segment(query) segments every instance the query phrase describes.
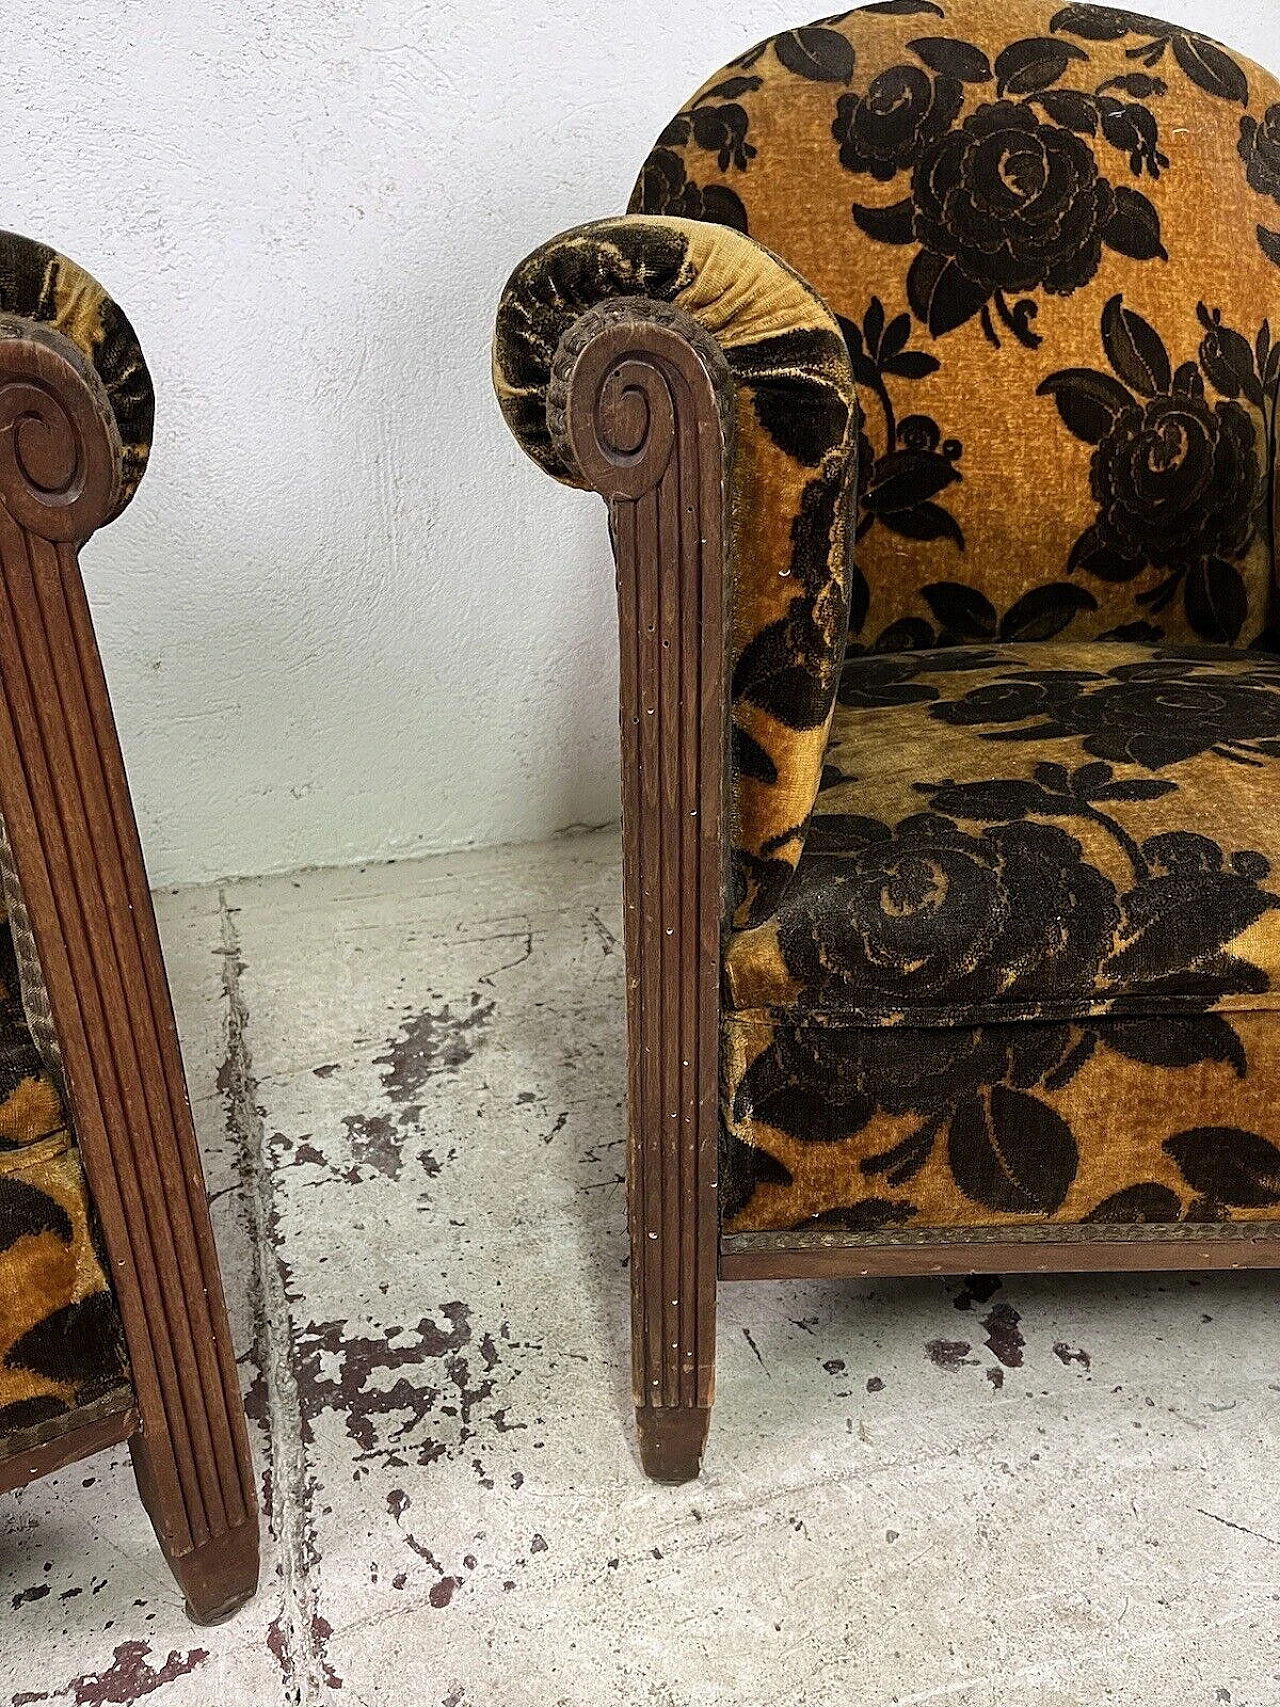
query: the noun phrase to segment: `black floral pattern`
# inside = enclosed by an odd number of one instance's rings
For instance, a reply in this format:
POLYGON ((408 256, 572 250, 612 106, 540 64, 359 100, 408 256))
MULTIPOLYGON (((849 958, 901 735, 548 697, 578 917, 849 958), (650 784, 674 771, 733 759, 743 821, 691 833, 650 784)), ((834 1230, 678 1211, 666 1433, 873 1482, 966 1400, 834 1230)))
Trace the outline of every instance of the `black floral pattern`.
MULTIPOLYGON (((805 855, 778 913, 776 943, 784 989, 794 992, 773 1016, 764 1048, 748 1051, 734 1080, 736 1200, 749 1208, 756 1144, 770 1131, 799 1146, 855 1143, 841 1203, 824 1196, 822 1225, 864 1234, 914 1222, 935 1202, 939 1177, 978 1211, 1002 1217, 1058 1217, 1080 1181, 1084 1138, 1075 1129, 1073 1088, 1085 1073, 1133 1081, 1134 1071, 1195 1069, 1243 1087, 1251 1074, 1244 1033, 1264 1016, 1235 1010, 1267 1002, 1277 966, 1275 931, 1263 940, 1247 934, 1280 909, 1273 878, 1278 839, 1240 846, 1242 824, 1201 772, 1190 785, 1182 766, 1207 757, 1213 764, 1280 766, 1280 663, 1223 648, 965 646, 914 655, 866 655, 849 660, 839 716, 805 855), (891 709, 915 752, 928 752, 931 721, 966 737, 944 747, 962 766, 959 776, 888 785, 882 747, 889 720, 861 721, 862 714, 891 709), (986 764, 974 742, 1021 743, 1017 764, 986 764), (921 801, 899 816, 858 811, 883 799, 886 785, 901 814, 904 790, 921 801), (1262 940, 1263 964, 1241 951, 1262 940)), ((1145 1165, 1158 1164, 1159 1178, 1135 1173, 1071 1215, 1100 1223, 1218 1221, 1280 1204, 1280 1150, 1271 1139, 1230 1120, 1153 1134, 1145 1165)), ((787 1151, 790 1202, 806 1192, 798 1152, 787 1151)), ((736 1001, 769 1003, 769 986, 731 984, 736 1001)))
POLYGON ((919 66, 905 65, 891 68, 873 79, 865 95, 844 95, 839 99, 833 132, 840 145, 840 164, 852 172, 865 172, 885 183, 917 161, 924 145, 942 136, 959 118, 964 100, 963 82, 947 75, 933 79, 919 66))
POLYGON ((992 310, 1020 342, 1034 349, 1043 340, 1031 326, 1039 311, 1031 291, 1068 296, 1093 280, 1107 247, 1136 260, 1167 259, 1157 209, 1144 194, 1127 186, 1115 187, 1102 172, 1087 136, 1099 134, 1127 155, 1133 174, 1157 177, 1169 161, 1160 149, 1158 124, 1151 110, 1112 91, 1157 95, 1165 86, 1150 77, 1110 79, 1093 95, 1053 87, 1072 63, 1088 57, 1082 49, 1056 38, 1029 38, 1013 43, 992 64, 982 50, 958 38, 928 37, 907 44, 926 67, 904 64, 877 75, 864 95, 841 97, 833 129, 843 166, 886 182, 905 169, 912 172, 912 195, 887 208, 854 204, 853 218, 862 230, 881 242, 920 245, 906 280, 912 311, 938 337, 979 316, 991 342, 1000 343, 992 310), (980 106, 957 125, 966 85, 994 83, 998 98, 980 106))
POLYGON ((945 1016, 1047 1015, 1096 1004, 1119 1012, 1150 1011, 1148 1003, 1203 1004, 1269 988, 1268 976, 1230 952, 1229 944, 1280 902, 1264 885, 1272 869, 1266 856, 1246 849, 1229 856, 1209 837, 1189 830, 1155 835, 1139 843, 1107 807, 1155 800, 1177 790, 1175 781, 1117 776, 1111 763, 1093 762, 1074 769, 1048 760, 1037 763, 1030 778, 979 783, 916 783, 931 808, 892 826, 870 818, 819 812, 812 827, 808 849, 780 915, 779 948, 787 970, 804 988, 803 1006, 845 1007, 853 992, 859 1010, 887 1017, 905 1013, 934 1022, 945 1016), (1122 852, 1131 876, 1123 887, 1087 859, 1079 840, 1062 827, 1073 819, 1101 830, 1122 852))
POLYGON ((817 1025, 783 1030, 743 1077, 736 1100, 735 1117, 749 1117, 806 1143, 841 1143, 860 1134, 878 1114, 916 1117, 920 1123, 899 1145, 863 1160, 860 1172, 896 1190, 916 1177, 944 1133, 953 1164, 978 1200, 1007 1211, 1051 1213, 1061 1204, 1075 1174, 1078 1149, 1067 1125, 1029 1090, 1064 1071, 1074 1073, 1080 1048, 1069 1025, 1029 1028, 1019 1034, 1002 1027, 893 1031, 817 1025))
POLYGON ((658 147, 647 158, 634 199, 648 213, 720 224, 745 233, 748 229, 747 212, 740 198, 729 186, 714 184, 699 186, 689 180, 683 157, 666 147, 658 147))
POLYGON ((909 275, 908 288, 915 311, 936 335, 965 322, 994 299, 1041 289, 1065 296, 1087 284, 1097 272, 1105 243, 1143 260, 1163 251, 1153 208, 1146 238, 1137 237, 1132 212, 1099 171, 1092 149, 1073 131, 1042 120, 1030 103, 1005 100, 982 107, 926 154, 915 176, 913 235, 924 246, 909 275))
MULTIPOLYGON (((1249 114, 1241 118, 1239 152, 1246 166, 1248 182, 1255 191, 1270 198, 1280 206, 1280 102, 1268 109, 1261 124, 1249 114)), ((1260 246, 1270 259, 1280 267, 1280 231, 1259 223, 1257 234, 1260 246)))
POLYGON ((1280 203, 1280 102, 1268 109, 1261 124, 1250 115, 1242 117, 1239 151, 1246 165, 1249 185, 1259 193, 1270 197, 1280 203))
MULTIPOLYGON (((1100 644, 1042 664, 1036 647, 959 647, 937 654, 856 657, 847 664, 840 698, 856 719, 838 726, 806 853, 778 915, 777 948, 795 995, 736 1081, 732 1117, 746 1131, 772 1130, 803 1146, 859 1140, 847 1201, 825 1209, 822 1224, 859 1234, 911 1223, 919 1214, 918 1180, 940 1166, 963 1199, 996 1216, 1058 1216, 1080 1177, 1081 1141, 1066 1114, 1076 1079, 1109 1056, 1134 1068, 1216 1070, 1243 1084, 1250 1064, 1231 1004, 1267 997, 1272 972, 1238 952, 1246 932, 1280 908, 1270 853, 1219 841, 1192 806, 1179 828, 1180 764, 1201 757, 1252 765, 1280 763, 1280 665, 1220 648, 1125 650, 1112 670, 1083 662, 1112 649, 1100 644), (1031 742, 1028 758, 1011 776, 913 782, 922 809, 895 820, 856 813, 884 784, 864 783, 841 767, 869 751, 856 711, 890 708, 918 721, 930 718, 983 740, 1031 742), (1050 758, 1051 743, 1066 741, 1078 751, 1050 758), (1157 809, 1158 828, 1139 827, 1157 809), (883 1127, 891 1140, 866 1142, 883 1127)), ((1280 1151, 1261 1134, 1225 1124, 1173 1132, 1161 1152, 1183 1183, 1132 1180, 1087 1210, 1100 1223, 1213 1221, 1280 1203, 1280 1151)), ((750 1174, 754 1147, 738 1143, 735 1165, 750 1174)), ((975 755, 965 778, 984 770, 975 755)))
MULTIPOLYGON (((889 381, 920 381, 935 373, 941 364, 933 354, 909 348, 912 329, 911 315, 903 313, 890 320, 880 299, 873 296, 862 325, 840 318, 856 381, 865 394, 878 402, 883 432, 880 450, 873 441, 867 415, 859 400, 859 513, 855 540, 860 543, 878 525, 901 537, 914 540, 949 540, 963 552, 964 535, 953 514, 938 500, 947 488, 960 481, 963 446, 957 438, 944 438, 940 425, 930 416, 915 413, 899 419, 889 387, 889 381)), ((865 622, 870 595, 867 579, 855 561, 851 572, 850 631, 859 635, 865 622)), ((882 637, 879 644, 891 650, 894 637, 882 637)))
MULTIPOLYGON (((782 1028, 741 1078, 735 1099, 734 1118, 778 1131, 803 1145, 847 1143, 884 1118, 910 1121, 908 1135, 857 1162, 860 1189, 877 1193, 805 1221, 864 1234, 911 1223, 919 1211, 910 1199, 890 1196, 915 1182, 941 1146, 956 1189, 986 1212, 1039 1219, 1059 1213, 1078 1177, 1081 1146, 1054 1102, 1099 1054, 1112 1053, 1140 1066, 1178 1068, 1220 1064, 1242 1079, 1248 1067, 1238 1034, 1220 1015, 1173 1021, 1138 1020, 900 1031, 832 1025, 782 1028)), ((1083 1217, 1089 1222, 1116 1225, 1223 1221, 1234 1211, 1280 1206, 1280 1147, 1256 1133, 1232 1126, 1206 1126, 1174 1132, 1161 1146, 1186 1184, 1183 1195, 1158 1181, 1132 1184, 1106 1198, 1083 1217)), ((770 1156, 734 1137, 723 1163, 736 1214, 761 1184, 791 1185, 793 1176, 770 1156)))
MULTIPOLYGON (((885 1150, 862 1156, 857 1173, 876 1191, 897 1191, 912 1184, 942 1144, 950 1174, 961 1194, 988 1211, 1017 1216, 1051 1217, 1061 1209, 1078 1175, 1080 1149, 1072 1128, 1052 1103, 1102 1050, 1142 1065, 1180 1067, 1220 1063, 1242 1078, 1247 1066, 1238 1035, 1221 1016, 1205 1015, 1173 1022, 1137 1020, 902 1030, 815 1024, 783 1027, 743 1075, 735 1097, 734 1118, 760 1123, 804 1144, 845 1144, 885 1117, 914 1122, 907 1135, 885 1150)), ((1280 1149, 1258 1135, 1230 1128, 1203 1128, 1175 1134, 1164 1143, 1196 1197, 1186 1208, 1186 1220, 1220 1220, 1230 1208, 1262 1208, 1280 1202, 1280 1149)), ((1155 1183, 1130 1187, 1098 1205, 1086 1218, 1100 1223, 1169 1222, 1184 1218, 1179 1195, 1155 1183)), ((909 1222, 917 1211, 909 1201, 876 1196, 865 1227, 848 1211, 832 1210, 824 1219, 854 1232, 909 1222)), ((779 1183, 775 1162, 739 1143, 729 1162, 729 1179, 739 1181, 760 1155, 771 1172, 752 1183, 779 1183)), ((748 1200, 739 1182, 736 1206, 748 1200)))
POLYGON ((1052 18, 1049 29, 1095 42, 1117 42, 1133 34, 1146 38, 1126 54, 1150 69, 1163 63, 1170 48, 1175 62, 1197 87, 1214 97, 1247 106, 1249 97, 1248 79, 1242 66, 1221 44, 1208 37, 1134 11, 1084 4, 1071 4, 1052 18))
POLYGON ((751 94, 761 86, 760 77, 740 76, 725 80, 702 92, 689 107, 676 116, 658 138, 658 147, 666 151, 677 150, 691 143, 716 157, 719 170, 726 173, 731 166, 744 171, 757 150, 747 139, 748 113, 741 103, 741 97, 751 94))
MULTIPOLYGON (((933 696, 931 715, 949 725, 977 727, 985 740, 1038 742, 1079 737, 1085 751, 1099 758, 1155 772, 1209 753, 1228 761, 1249 764, 1280 758, 1280 664, 1261 659, 1247 668, 1215 669, 1214 664, 1238 663, 1238 656, 1228 651, 1177 649, 1156 652, 1148 662, 1120 664, 1106 672, 1063 669, 1011 668, 1005 679, 970 690, 957 700, 947 701, 921 683, 910 684, 916 696, 933 696)), ((915 669, 904 660, 899 669, 915 669)))
MULTIPOLYGON (((1280 668, 1268 660, 1269 492, 1280 368, 1262 253, 1280 263, 1280 90, 1203 34, 1132 11, 1053 0, 884 0, 762 41, 705 89, 665 131, 637 207, 738 224, 809 274, 837 315, 858 384, 859 491, 846 658, 820 792, 796 871, 762 844, 751 929, 727 943, 724 1203, 743 1228, 823 1227, 852 1237, 1026 1217, 1125 1226, 1268 1217, 1280 1207, 1280 1138, 1262 1082, 1280 1070, 1272 1010, 1280 973, 1280 842, 1258 808, 1263 778, 1280 759, 1280 668), (849 225, 808 239, 797 213, 825 148, 849 225), (1257 211, 1231 240, 1238 263, 1212 282, 1221 229, 1245 205, 1257 211), (1206 171, 1187 169, 1192 155, 1224 177, 1221 208, 1201 213, 1206 171), (998 370, 989 423, 969 381, 998 370), (1004 353, 989 371, 975 331, 1004 353)), ((743 703, 801 705, 786 673, 807 655, 803 605, 751 650, 743 703)), ((739 773, 767 780, 777 760, 735 729, 739 773)), ((817 475, 807 527, 831 544, 817 475)), ((823 713, 827 678, 805 713, 823 713)))
POLYGON ((831 26, 841 22, 850 14, 844 13, 803 28, 787 31, 758 43, 733 64, 744 71, 755 65, 771 50, 786 70, 799 77, 818 82, 846 84, 851 80, 856 62, 856 52, 850 40, 831 26))
POLYGON ((1238 564, 1250 552, 1264 522, 1268 483, 1258 452, 1280 379, 1280 346, 1273 347, 1269 321, 1263 324, 1254 345, 1201 304, 1199 312, 1204 331, 1198 360, 1175 368, 1158 330, 1114 296, 1102 315, 1102 342, 1115 376, 1087 368, 1051 373, 1038 390, 1052 397, 1068 430, 1095 448, 1089 477, 1099 516, 1074 545, 1067 567, 1109 583, 1131 582, 1149 568, 1167 571, 1155 586, 1137 595, 1137 603, 1157 615, 1181 592, 1192 632, 1209 642, 1235 643, 1248 615, 1248 591, 1238 564), (1207 397, 1206 380, 1221 394, 1215 403, 1207 397), (1262 414, 1263 434, 1246 403, 1262 414))
POLYGON ((782 917, 779 946, 788 969, 805 986, 805 1001, 822 1008, 855 989, 861 1006, 883 1012, 1041 1002, 1075 993, 1093 978, 1120 920, 1111 886, 1082 860, 1081 844, 1060 828, 1022 818, 969 830, 944 807, 889 826, 875 819, 820 814, 812 827, 808 853, 782 917))

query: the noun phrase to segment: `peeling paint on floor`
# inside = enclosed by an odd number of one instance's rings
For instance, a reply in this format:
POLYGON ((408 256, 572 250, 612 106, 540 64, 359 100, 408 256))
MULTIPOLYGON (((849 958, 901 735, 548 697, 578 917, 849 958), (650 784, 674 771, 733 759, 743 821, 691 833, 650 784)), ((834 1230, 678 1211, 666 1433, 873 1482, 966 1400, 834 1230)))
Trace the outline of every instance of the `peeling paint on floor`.
POLYGON ((721 1292, 719 1389, 704 1479, 675 1491, 645 1482, 634 1455, 629 1399, 623 1169, 623 992, 617 839, 597 834, 526 849, 231 885, 160 898, 161 918, 232 1307, 267 1521, 261 1595, 230 1624, 204 1632, 188 1624, 133 1493, 127 1452, 114 1450, 0 1502, 0 1707, 146 1702, 161 1707, 823 1707, 955 1703, 970 1707, 1275 1707, 1280 1704, 1277 1277, 1257 1275, 922 1280, 737 1286, 721 1292))

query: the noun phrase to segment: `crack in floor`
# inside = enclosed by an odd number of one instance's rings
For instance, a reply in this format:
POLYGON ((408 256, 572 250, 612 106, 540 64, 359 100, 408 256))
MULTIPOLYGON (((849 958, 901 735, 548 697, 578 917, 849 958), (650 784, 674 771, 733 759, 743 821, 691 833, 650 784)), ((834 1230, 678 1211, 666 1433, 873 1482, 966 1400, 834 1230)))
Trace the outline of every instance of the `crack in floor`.
POLYGON ((249 1041, 249 1011, 242 984, 245 967, 235 915, 224 888, 219 891, 227 1049, 217 1078, 240 1176, 253 1260, 248 1280, 256 1359, 264 1390, 269 1459, 269 1520, 280 1551, 282 1611, 269 1641, 284 1674, 290 1707, 323 1707, 332 1700, 316 1635, 320 1618, 312 1569, 315 1541, 309 1516, 310 1469, 303 1437, 301 1407, 292 1354, 292 1325, 286 1268, 280 1255, 273 1173, 249 1041))

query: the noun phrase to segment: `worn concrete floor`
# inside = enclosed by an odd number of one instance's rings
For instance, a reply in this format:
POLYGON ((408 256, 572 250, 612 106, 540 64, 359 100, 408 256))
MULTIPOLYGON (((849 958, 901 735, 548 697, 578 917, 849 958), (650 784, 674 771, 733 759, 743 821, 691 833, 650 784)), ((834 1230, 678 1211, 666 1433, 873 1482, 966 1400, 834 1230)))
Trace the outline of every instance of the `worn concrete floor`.
POLYGON ((161 899, 161 920, 205 1152, 268 1516, 261 1595, 234 1622, 209 1632, 188 1625, 134 1495, 125 1452, 109 1453, 0 1503, 0 1703, 376 1707, 789 1707, 953 1703, 966 1707, 1278 1707, 1280 1691, 1280 1282, 1271 1275, 740 1286, 722 1293, 719 1392, 704 1480, 673 1492, 641 1477, 629 1427, 623 1213, 622 994, 616 838, 599 835, 526 849, 184 892, 161 899))

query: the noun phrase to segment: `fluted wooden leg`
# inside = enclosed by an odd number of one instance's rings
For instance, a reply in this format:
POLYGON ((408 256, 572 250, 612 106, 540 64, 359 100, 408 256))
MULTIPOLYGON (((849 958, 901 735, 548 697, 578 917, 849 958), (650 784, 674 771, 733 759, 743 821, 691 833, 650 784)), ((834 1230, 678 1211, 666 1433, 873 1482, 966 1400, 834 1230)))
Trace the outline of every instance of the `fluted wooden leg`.
POLYGON ((121 456, 114 418, 93 372, 58 334, 0 325, 0 806, 12 861, 6 886, 33 1033, 65 1088, 124 1326, 140 1430, 132 1443, 140 1490, 194 1616, 221 1617, 251 1593, 257 1572, 256 1496, 238 1377, 170 996, 123 764, 78 563, 78 546, 111 512, 121 456))
MULTIPOLYGON (((152 1443, 139 1433, 129 1441, 137 1486, 169 1568, 183 1594, 188 1617, 201 1626, 220 1624, 234 1615, 256 1593, 259 1577, 259 1540, 256 1519, 245 1521, 195 1545, 184 1545, 186 1538, 173 1532, 182 1515, 161 1493, 156 1478, 152 1443)), ((161 1441, 160 1452, 166 1456, 174 1450, 171 1440, 161 1441)))
POLYGON ((723 497, 726 451, 723 404, 728 378, 722 355, 694 322, 677 310, 635 301, 608 305, 581 318, 561 344, 548 420, 563 420, 571 454, 585 478, 609 500, 618 573, 623 781, 624 908, 628 1003, 628 1195, 631 1247, 634 1391, 643 1468, 658 1480, 683 1482, 698 1473, 713 1394, 717 1263, 718 995, 724 898, 723 843, 726 731, 723 497))

